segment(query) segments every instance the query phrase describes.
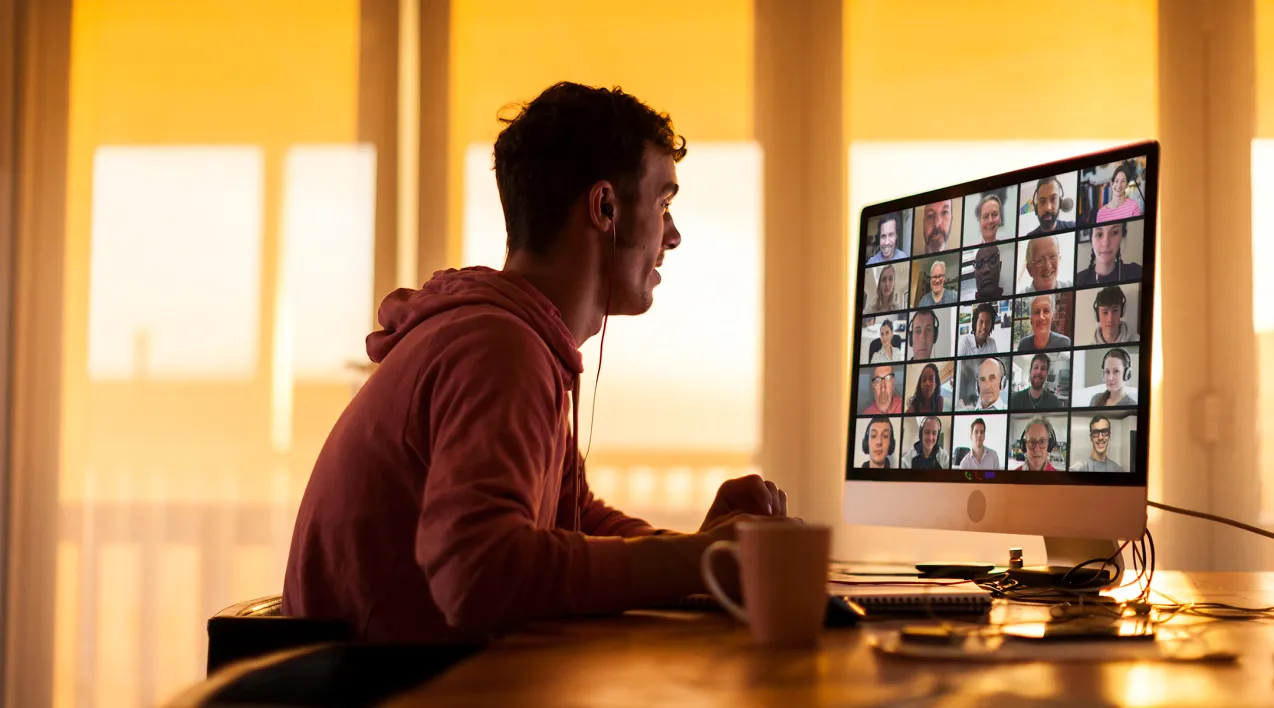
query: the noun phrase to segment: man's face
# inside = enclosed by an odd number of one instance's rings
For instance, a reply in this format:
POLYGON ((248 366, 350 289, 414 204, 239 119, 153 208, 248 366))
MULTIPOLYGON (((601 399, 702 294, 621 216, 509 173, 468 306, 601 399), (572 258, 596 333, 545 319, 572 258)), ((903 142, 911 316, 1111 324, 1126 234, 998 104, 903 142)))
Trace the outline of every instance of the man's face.
POLYGON ((892 218, 881 223, 880 227, 879 242, 879 253, 883 259, 891 259, 895 255, 898 237, 897 221, 892 218))
POLYGON ((999 248, 993 246, 983 246, 977 251, 974 262, 974 272, 979 294, 990 293, 995 291, 999 284, 1002 265, 999 248))
POLYGON ((1056 238, 1051 236, 1032 240, 1027 247, 1027 262, 1026 266, 1028 273, 1032 275, 1034 288, 1038 291, 1056 289, 1056 285, 1059 266, 1059 251, 1056 238))
POLYGON ((998 400, 1001 388, 1001 366, 995 359, 986 359, 978 366, 978 386, 980 400, 983 406, 990 406, 998 400))
POLYGON ((943 293, 946 276, 946 267, 943 262, 939 261, 933 264, 930 270, 930 287, 935 300, 939 300, 943 293))
POLYGON ((1114 265, 1122 243, 1124 228, 1122 223, 1094 227, 1092 234, 1092 247, 1095 264, 1103 271, 1108 271, 1114 265))
POLYGON ((1031 388, 1038 392, 1041 391, 1046 381, 1049 371, 1049 366, 1048 362, 1041 360, 1033 360, 1030 370, 1030 374, 1031 388))
MULTIPOLYGON (((643 177, 632 200, 621 200, 615 209, 615 275, 611 314, 636 315, 648 311, 653 303, 653 290, 662 280, 656 268, 662 265, 665 252, 680 246, 681 238, 669 210, 669 203, 678 191, 675 160, 660 149, 648 144, 643 159, 643 177)), ((609 258, 603 257, 604 267, 609 268, 609 258)))
POLYGON ((994 200, 983 202, 979 217, 979 225, 982 238, 984 242, 991 242, 995 240, 998 230, 1002 223, 1001 208, 999 202, 994 200))
POLYGON ((936 320, 930 313, 921 313, 914 316, 910 327, 910 338, 914 359, 927 359, 932 357, 932 350, 936 337, 936 320))
POLYGON ((1102 330, 1103 338, 1108 342, 1114 342, 1118 336, 1121 325, 1122 314, 1120 306, 1103 306, 1098 307, 1098 315, 1099 325, 1102 330))
POLYGON ((1034 210, 1038 218, 1041 230, 1045 232, 1052 232, 1056 228, 1060 205, 1061 195, 1056 181, 1050 180, 1038 187, 1034 201, 1034 210))
POLYGON ((888 410, 894 395, 894 376, 891 366, 878 366, 873 369, 871 381, 875 403, 880 410, 888 410))
POLYGON ((952 203, 950 199, 942 202, 926 205, 924 209, 924 221, 923 226, 927 253, 936 253, 944 250, 950 232, 952 219, 952 203))
POLYGON ((869 452, 872 463, 882 465, 886 460, 892 437, 892 426, 884 422, 871 423, 869 430, 869 452))
POLYGON ((974 332, 975 340, 978 346, 984 346, 991 332, 993 322, 991 316, 984 312, 978 313, 974 328, 974 332))
POLYGON ((971 429, 971 433, 974 449, 980 449, 984 446, 985 434, 985 426, 981 424, 974 424, 971 429))
POLYGON ((922 441, 923 453, 927 456, 931 455, 937 443, 938 436, 940 432, 940 422, 929 418, 924 424, 922 431, 922 441))
POLYGON ((1053 307, 1050 298, 1046 296, 1039 296, 1032 300, 1030 311, 1030 318, 1033 332, 1037 338, 1043 339, 1048 337, 1053 318, 1053 307))
POLYGON ((1105 458, 1107 454, 1111 431, 1109 421, 1101 420, 1093 424, 1090 428, 1090 437, 1094 457, 1100 460, 1105 458))
POLYGON ((1048 451, 1048 432, 1046 427, 1037 423, 1027 429, 1025 438, 1026 448, 1026 465, 1028 469, 1037 471, 1043 469, 1047 461, 1048 451))

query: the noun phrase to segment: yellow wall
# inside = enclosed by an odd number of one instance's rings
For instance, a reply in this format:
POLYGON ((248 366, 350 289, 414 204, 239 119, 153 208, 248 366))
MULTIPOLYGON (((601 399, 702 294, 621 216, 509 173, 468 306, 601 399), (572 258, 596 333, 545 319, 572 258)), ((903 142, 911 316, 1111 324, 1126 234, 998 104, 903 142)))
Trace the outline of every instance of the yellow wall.
POLYGON ((1256 136, 1262 138, 1274 138, 1274 0, 1256 0, 1255 10, 1256 18, 1256 47, 1257 121, 1256 136))

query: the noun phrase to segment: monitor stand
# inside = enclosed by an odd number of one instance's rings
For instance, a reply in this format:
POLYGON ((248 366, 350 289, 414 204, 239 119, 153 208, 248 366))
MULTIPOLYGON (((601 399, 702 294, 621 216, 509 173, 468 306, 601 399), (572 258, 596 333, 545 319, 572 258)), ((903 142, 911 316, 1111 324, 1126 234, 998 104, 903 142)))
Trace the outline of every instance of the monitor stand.
POLYGON ((1108 540, 1055 537, 1044 537, 1047 565, 1027 565, 1020 569, 1009 568, 1008 574, 1011 579, 1032 587, 1109 588, 1119 585, 1125 568, 1122 553, 1116 554, 1120 546, 1116 541, 1108 540), (1114 559, 1099 576, 1097 572, 1101 567, 1101 563, 1094 563, 1072 573, 1064 585, 1061 580, 1076 566, 1094 558, 1110 558, 1114 554, 1114 559))

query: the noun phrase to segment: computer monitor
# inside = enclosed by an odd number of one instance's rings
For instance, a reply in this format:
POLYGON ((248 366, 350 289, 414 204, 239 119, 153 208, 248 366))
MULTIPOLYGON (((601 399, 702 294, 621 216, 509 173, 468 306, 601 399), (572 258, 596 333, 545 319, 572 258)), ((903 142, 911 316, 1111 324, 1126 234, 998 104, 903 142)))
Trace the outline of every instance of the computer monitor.
POLYGON ((1051 564, 1063 565, 1111 555, 1113 540, 1139 539, 1145 527, 1159 146, 1151 141, 1033 167, 866 207, 861 213, 850 387, 844 515, 848 523, 1043 535, 1051 564))

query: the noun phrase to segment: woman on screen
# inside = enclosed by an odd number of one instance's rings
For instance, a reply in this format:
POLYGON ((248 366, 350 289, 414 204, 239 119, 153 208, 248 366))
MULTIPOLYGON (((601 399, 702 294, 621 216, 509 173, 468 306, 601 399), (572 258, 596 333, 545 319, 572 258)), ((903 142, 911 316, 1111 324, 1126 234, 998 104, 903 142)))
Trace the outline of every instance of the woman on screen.
POLYGON ((1133 170, 1125 164, 1120 164, 1115 170, 1110 183, 1111 195, 1110 200, 1098 210, 1096 219, 1097 223, 1141 216, 1141 209, 1137 202, 1126 197, 1128 186, 1132 180, 1133 170))
POLYGON ((1117 348, 1108 351, 1102 358, 1102 370, 1106 391, 1095 395, 1090 402, 1089 406, 1133 406, 1137 404, 1136 398, 1126 390, 1125 384, 1131 377, 1131 357, 1125 349, 1117 348))
POLYGON ((901 347, 895 346, 895 337, 893 333, 893 325, 891 321, 886 319, 879 325, 879 338, 876 344, 871 348, 874 350, 870 357, 869 364, 901 362, 903 358, 903 353, 901 347))
POLYGON ((984 196, 976 208, 976 215, 978 219, 980 233, 983 243, 991 243, 996 241, 998 231, 1002 223, 1002 202, 999 196, 992 193, 984 196))
POLYGON ((935 363, 926 364, 918 378, 918 383, 906 409, 906 413, 938 413, 943 411, 944 399, 939 389, 939 372, 935 363))
POLYGON ((872 304, 873 312, 886 312, 905 309, 905 305, 901 291, 896 290, 895 270, 893 265, 887 265, 880 272, 876 290, 876 297, 872 304))

